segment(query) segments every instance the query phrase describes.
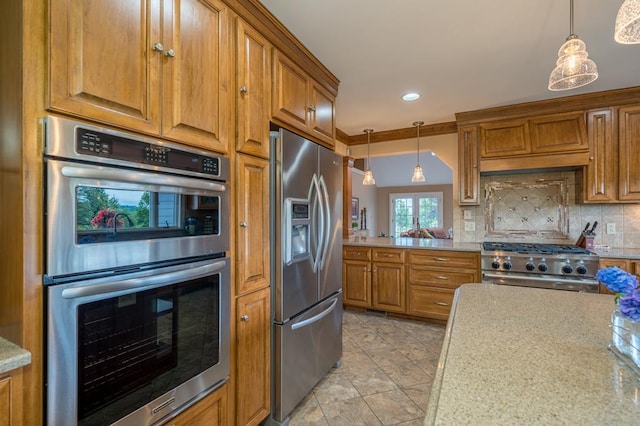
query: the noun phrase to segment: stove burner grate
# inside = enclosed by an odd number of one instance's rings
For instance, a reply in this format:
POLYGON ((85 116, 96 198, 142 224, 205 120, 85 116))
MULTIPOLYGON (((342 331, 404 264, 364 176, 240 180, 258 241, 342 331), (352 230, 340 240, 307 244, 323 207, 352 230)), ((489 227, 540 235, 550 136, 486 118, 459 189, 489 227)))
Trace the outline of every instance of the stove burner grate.
POLYGON ((519 253, 542 254, 568 254, 587 255, 592 254, 590 251, 581 247, 573 245, 537 243, 522 243, 500 242, 483 242, 483 250, 488 251, 498 251, 519 253))

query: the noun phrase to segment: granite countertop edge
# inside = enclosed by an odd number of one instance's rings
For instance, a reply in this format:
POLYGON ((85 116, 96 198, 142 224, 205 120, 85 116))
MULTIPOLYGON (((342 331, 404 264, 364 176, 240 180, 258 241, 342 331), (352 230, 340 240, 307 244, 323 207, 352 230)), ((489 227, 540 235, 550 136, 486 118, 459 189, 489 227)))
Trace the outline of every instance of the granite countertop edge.
POLYGON ((31 353, 17 345, 1 337, 0 338, 0 374, 22 367, 31 363, 31 353))
POLYGON ((480 252, 482 247, 481 243, 456 242, 449 239, 426 239, 408 238, 402 237, 398 238, 384 237, 352 237, 343 241, 343 245, 371 247, 399 248, 412 249, 450 250, 457 251, 463 251, 480 252))

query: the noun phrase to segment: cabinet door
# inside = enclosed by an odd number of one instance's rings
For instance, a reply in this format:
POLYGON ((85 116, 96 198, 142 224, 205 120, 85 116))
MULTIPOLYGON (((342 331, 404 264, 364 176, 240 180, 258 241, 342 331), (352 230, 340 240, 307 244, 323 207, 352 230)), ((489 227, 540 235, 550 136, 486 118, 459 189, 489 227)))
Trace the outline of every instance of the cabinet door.
POLYGON ((257 425, 269 415, 270 407, 270 287, 237 298, 237 332, 236 363, 237 369, 236 398, 237 404, 236 425, 257 425))
POLYGON ((309 115, 309 124, 311 133, 332 149, 335 145, 335 97, 330 92, 314 81, 310 81, 310 104, 307 106, 309 115))
POLYGON ((481 157, 486 158, 502 157, 526 154, 531 153, 528 124, 526 120, 514 120, 510 121, 505 121, 484 123, 480 125, 480 135, 481 157))
POLYGON ((458 133, 459 145, 459 205, 479 205, 480 199, 480 178, 479 161, 478 130, 477 126, 467 126, 460 129, 458 133))
POLYGON ((162 132, 165 137, 188 144, 224 153, 228 150, 229 129, 232 111, 229 82, 230 67, 229 20, 227 6, 216 0, 174 0, 164 2, 163 18, 164 48, 162 55, 163 108, 162 121, 162 132), (171 3, 174 10, 169 10, 171 3))
POLYGON ((343 263, 343 303, 347 305, 363 307, 371 307, 371 278, 370 263, 366 261, 361 261, 345 260, 343 263))
POLYGON ((533 118, 529 120, 529 124, 531 147, 531 153, 551 153, 560 152, 564 153, 576 151, 587 151, 589 147, 586 132, 586 125, 583 111, 574 113, 560 114, 533 118))
POLYGON ((307 92, 309 84, 309 78, 305 72, 280 52, 274 49, 272 104, 272 113, 273 117, 291 125, 303 131, 307 132, 307 125, 308 121, 307 116, 309 103, 307 99, 307 92))
POLYGON ((241 154, 237 154, 236 159, 237 207, 237 268, 236 291, 238 295, 246 293, 269 285, 270 266, 269 221, 269 161, 241 154))
POLYGON ((236 38, 236 80, 236 99, 237 111, 236 115, 237 131, 236 150, 243 153, 250 154, 269 159, 269 130, 271 90, 271 46, 263 36, 239 18, 237 18, 236 38))
POLYGON ((417 285, 409 285, 408 304, 408 314, 418 316, 446 321, 448 319, 453 301, 455 291, 451 289, 443 289, 417 285))
POLYGON ((23 425, 23 404, 22 367, 11 371, 0 374, 0 426, 19 426, 23 425))
POLYGON ((406 297, 405 266, 397 264, 373 263, 372 278, 372 308, 393 312, 406 313, 406 297))
POLYGON ((589 111, 587 115, 587 129, 590 152, 589 163, 584 170, 584 192, 583 197, 585 202, 609 202, 617 200, 618 176, 616 172, 618 161, 618 144, 614 134, 612 109, 589 111))
POLYGON ((160 0, 112 0, 107 2, 90 0, 49 1, 50 13, 49 99, 47 104, 50 109, 153 134, 160 133, 160 64, 164 58, 161 52, 153 49, 154 44, 162 42, 160 35, 160 0))
MULTIPOLYGON (((599 268, 613 267, 617 267, 625 271, 629 272, 629 265, 628 260, 619 258, 605 258, 601 257, 599 260, 599 268)), ((599 293, 604 294, 615 294, 610 292, 606 286, 600 283, 599 288, 599 293)))
POLYGON ((224 426, 228 425, 227 403, 227 384, 225 384, 193 405, 173 419, 169 421, 168 425, 175 426, 224 426))
POLYGON ((640 201, 640 167, 637 167, 640 163, 640 106, 632 106, 619 109, 619 173, 619 200, 624 201, 640 201))

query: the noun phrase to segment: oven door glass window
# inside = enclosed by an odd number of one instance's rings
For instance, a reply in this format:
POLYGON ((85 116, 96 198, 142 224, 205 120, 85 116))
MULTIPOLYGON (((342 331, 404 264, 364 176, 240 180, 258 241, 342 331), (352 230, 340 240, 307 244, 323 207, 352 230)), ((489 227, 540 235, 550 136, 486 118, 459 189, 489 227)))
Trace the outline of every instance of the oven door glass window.
POLYGON ((220 274, 159 288, 83 304, 78 307, 78 425, 110 424, 220 362, 220 274))
POLYGON ((220 231, 220 219, 219 215, 220 197, 188 195, 168 192, 157 192, 89 186, 76 186, 75 199, 76 233, 76 244, 95 244, 119 241, 130 241, 194 236, 199 235, 218 235, 220 231))

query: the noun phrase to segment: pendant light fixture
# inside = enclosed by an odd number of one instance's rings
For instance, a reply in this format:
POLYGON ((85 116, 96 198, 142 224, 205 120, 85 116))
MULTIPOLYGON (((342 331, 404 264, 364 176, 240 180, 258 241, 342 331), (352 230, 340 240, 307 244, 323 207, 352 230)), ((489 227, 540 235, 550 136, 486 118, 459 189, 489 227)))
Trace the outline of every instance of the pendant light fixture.
POLYGON ((598 78, 598 73, 596 65, 594 61, 588 58, 585 43, 573 32, 573 0, 570 0, 570 33, 565 42, 560 48, 558 54, 557 66, 552 72, 549 78, 548 89, 552 91, 559 91, 572 89, 580 87, 590 83, 598 78))
POLYGON ((420 149, 419 145, 420 141, 420 126, 425 123, 422 121, 417 121, 412 124, 417 128, 417 166, 414 168, 413 173, 411 180, 413 184, 414 183, 425 182, 425 177, 422 169, 420 165, 420 160, 419 153, 420 149))
POLYGON ((370 135, 373 131, 373 129, 364 129, 363 132, 367 133, 367 161, 365 175, 363 181, 363 185, 375 185, 375 180, 372 172, 369 167, 370 149, 370 135))
POLYGON ((623 44, 635 44, 640 43, 640 0, 625 0, 619 9, 615 23, 614 38, 616 42, 623 44))

